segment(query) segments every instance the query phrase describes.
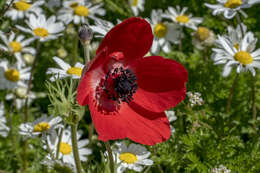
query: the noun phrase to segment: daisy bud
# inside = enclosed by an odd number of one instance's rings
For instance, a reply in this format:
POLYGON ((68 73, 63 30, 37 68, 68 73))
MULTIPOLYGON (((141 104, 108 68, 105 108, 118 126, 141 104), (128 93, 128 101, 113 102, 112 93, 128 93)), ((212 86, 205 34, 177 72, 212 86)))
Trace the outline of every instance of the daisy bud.
POLYGON ((27 89, 23 87, 19 87, 15 89, 15 95, 20 98, 25 99, 27 96, 27 89))
POLYGON ((31 65, 33 62, 35 57, 31 54, 25 54, 24 53, 23 58, 28 65, 31 65))
POLYGON ((86 43, 88 44, 91 40, 93 37, 93 32, 91 28, 86 24, 83 24, 80 28, 78 34, 80 40, 82 44, 86 44, 86 43))
POLYGON ((63 48, 59 48, 57 51, 58 56, 62 58, 65 58, 68 54, 66 50, 62 47, 63 48))

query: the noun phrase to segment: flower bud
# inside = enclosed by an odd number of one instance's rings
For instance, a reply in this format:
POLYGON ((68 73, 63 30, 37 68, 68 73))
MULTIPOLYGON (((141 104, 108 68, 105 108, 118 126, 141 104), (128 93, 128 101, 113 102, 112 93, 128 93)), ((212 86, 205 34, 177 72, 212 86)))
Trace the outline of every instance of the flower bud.
POLYGON ((18 98, 25 99, 27 95, 27 89, 24 87, 19 87, 15 89, 15 94, 18 98))
POLYGON ((59 48, 57 51, 58 56, 61 58, 65 58, 68 54, 66 50, 62 47, 63 48, 59 48))
POLYGON ((91 28, 86 24, 83 24, 80 28, 78 34, 80 40, 82 44, 89 44, 91 40, 93 37, 93 32, 91 28))
POLYGON ((24 61, 29 65, 31 65, 33 62, 35 57, 31 54, 24 54, 23 57, 24 61))

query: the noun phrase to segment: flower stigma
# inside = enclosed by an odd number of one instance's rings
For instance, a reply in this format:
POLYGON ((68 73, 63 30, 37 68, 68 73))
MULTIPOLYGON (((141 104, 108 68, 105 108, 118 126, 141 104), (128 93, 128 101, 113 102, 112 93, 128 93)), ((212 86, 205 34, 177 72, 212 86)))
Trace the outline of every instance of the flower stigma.
POLYGON ((14 69, 7 69, 9 70, 5 71, 5 78, 10 81, 15 82, 19 81, 20 79, 20 74, 18 70, 14 69))
POLYGON ((82 70, 82 68, 78 67, 72 67, 67 70, 67 74, 81 76, 82 70))
POLYGON ((180 23, 188 23, 190 19, 189 18, 189 17, 185 15, 181 15, 176 17, 176 21, 180 23))
POLYGON ((225 4, 223 5, 227 8, 235 8, 241 5, 242 5, 243 1, 242 3, 242 0, 227 0, 225 4))
POLYGON ((34 127, 33 132, 42 132, 47 131, 50 127, 49 123, 47 122, 43 122, 36 124, 34 127))
POLYGON ((44 29, 46 28, 39 28, 41 27, 34 29, 33 31, 36 36, 43 37, 47 37, 49 35, 48 30, 44 29))
POLYGON ((121 153, 119 157, 119 159, 128 164, 132 164, 136 162, 138 160, 136 155, 132 153, 126 152, 125 153, 121 153))
POLYGON ((87 7, 80 5, 82 6, 78 6, 74 7, 74 13, 79 16, 82 16, 87 17, 89 13, 89 11, 87 7))
POLYGON ((237 52, 234 56, 234 58, 242 64, 244 65, 251 64, 253 61, 253 59, 251 55, 249 55, 251 54, 245 51, 241 51, 237 52))
POLYGON ((138 88, 137 82, 136 81, 137 79, 134 73, 129 69, 124 69, 121 67, 119 68, 115 68, 112 73, 111 70, 106 74, 105 80, 103 85, 103 89, 107 95, 109 100, 117 101, 118 103, 122 102, 126 102, 128 103, 132 101, 133 99, 133 95, 136 91, 138 88))
POLYGON ((72 148, 71 145, 67 144, 69 143, 62 142, 60 143, 60 147, 59 151, 64 155, 68 155, 72 152, 72 148))
POLYGON ((166 25, 162 23, 159 23, 155 25, 154 28, 154 33, 156 37, 160 38, 165 37, 165 36, 167 32, 167 26, 166 25))
POLYGON ((14 3, 14 8, 15 8, 20 11, 27 11, 31 6, 32 5, 28 3, 25 1, 21 0, 14 3))
POLYGON ((13 41, 11 43, 10 41, 10 46, 13 50, 13 52, 20 52, 22 50, 22 46, 19 42, 13 41))

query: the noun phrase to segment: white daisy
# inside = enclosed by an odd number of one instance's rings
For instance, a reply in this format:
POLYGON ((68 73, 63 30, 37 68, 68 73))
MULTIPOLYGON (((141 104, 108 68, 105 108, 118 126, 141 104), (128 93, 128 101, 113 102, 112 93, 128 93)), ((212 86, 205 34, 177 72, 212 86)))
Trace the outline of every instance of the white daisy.
POLYGON ((21 65, 17 64, 14 66, 10 66, 8 61, 7 60, 3 60, 1 61, 0 62, 0 89, 11 89, 15 88, 19 86, 25 87, 27 86, 25 82, 27 80, 29 80, 30 74, 30 67, 25 68, 21 68, 21 65))
POLYGON ((193 33, 192 43, 197 49, 202 50, 206 47, 204 46, 212 46, 214 44, 216 37, 215 39, 215 34, 213 33, 214 32, 205 27, 198 27, 196 32, 193 33))
MULTIPOLYGON (((75 166, 75 165, 73 153, 72 148, 71 133, 69 129, 64 129, 61 140, 59 152, 59 158, 63 163, 72 164, 74 168, 75 166)), ((91 154, 92 154, 92 150, 86 147, 88 145, 89 141, 88 139, 84 139, 80 140, 82 133, 80 130, 78 133, 77 131, 78 148, 80 160, 84 162, 87 161, 87 156, 91 154)), ((50 148, 53 153, 51 153, 55 156, 56 156, 57 150, 57 146, 59 141, 59 137, 57 136, 53 143, 50 138, 51 137, 47 137, 47 141, 50 148)), ((48 155, 47 158, 50 158, 50 155, 48 155)))
POLYGON ((113 149, 113 152, 116 158, 115 159, 117 164, 119 164, 118 168, 117 169, 117 173, 121 173, 125 171, 126 169, 130 169, 135 171, 140 172, 143 170, 143 166, 149 166, 153 164, 153 160, 147 158, 152 154, 144 147, 140 145, 136 144, 131 144, 127 147, 124 142, 121 142, 116 144, 117 145, 117 149, 113 149))
POLYGON ((225 37, 221 36, 218 36, 217 44, 218 48, 214 48, 212 49, 214 53, 212 56, 213 59, 215 64, 225 64, 222 75, 225 77, 229 75, 231 71, 233 66, 237 66, 237 73, 238 73, 249 70, 252 74, 254 77, 255 75, 255 69, 253 68, 260 68, 260 49, 255 50, 256 39, 254 38, 253 33, 249 32, 243 37, 243 38, 241 42, 239 43, 239 47, 235 47, 231 41, 225 37))
POLYGON ((25 99, 28 97, 28 105, 30 105, 35 98, 36 100, 36 95, 35 93, 31 91, 28 96, 27 94, 27 88, 23 87, 17 87, 14 91, 14 93, 8 93, 5 98, 7 100, 11 100, 15 99, 15 106, 17 110, 19 110, 23 107, 25 103, 25 99))
POLYGON ((3 137, 7 137, 8 135, 9 129, 10 128, 6 126, 6 122, 7 122, 4 113, 5 115, 5 110, 4 105, 1 101, 0 106, 0 135, 3 137))
POLYGON ((225 18, 230 19, 234 17, 237 13, 238 12, 239 12, 246 17, 247 17, 246 13, 240 9, 246 8, 250 8, 253 4, 258 3, 260 2, 260 0, 217 0, 218 4, 211 4, 205 3, 206 6, 212 9, 213 9, 213 15, 217 15, 223 13, 225 18))
MULTIPOLYGON (((175 112, 171 110, 167 111, 165 111, 167 117, 170 123, 172 123, 172 122, 177 120, 177 117, 175 116, 175 112)), ((170 124, 171 133, 174 133, 175 132, 175 128, 170 124)))
POLYGON ((160 49, 161 48, 165 53, 169 53, 171 49, 171 45, 170 42, 173 43, 177 44, 179 41, 180 30, 178 25, 166 22, 162 22, 162 17, 163 13, 162 10, 152 10, 151 16, 151 20, 148 19, 151 25, 153 31, 154 37, 154 38, 151 50, 152 53, 155 54, 159 53, 160 49))
POLYGON ((29 123, 31 122, 21 124, 19 127, 19 134, 23 136, 30 137, 35 137, 42 134, 49 134, 53 133, 53 131, 57 128, 62 127, 61 123, 62 119, 61 117, 55 117, 55 118, 52 116, 48 117, 45 115, 42 116, 34 121, 35 122, 29 123))
POLYGON ((78 62, 76 63, 74 67, 70 67, 72 66, 62 60, 61 58, 55 56, 53 59, 60 67, 61 68, 50 68, 47 70, 47 74, 53 74, 53 75, 50 79, 51 81, 55 81, 57 79, 62 79, 68 77, 70 77, 74 79, 80 79, 82 71, 84 67, 84 65, 78 62))
POLYGON ((7 34, 0 31, 0 38, 3 42, 5 45, 0 44, 0 49, 2 49, 5 51, 7 51, 13 53, 16 58, 18 62, 22 64, 23 67, 25 64, 22 57, 22 53, 29 53, 33 55, 35 55, 36 50, 32 47, 27 47, 30 43, 34 41, 34 38, 24 39, 26 38, 22 35, 19 35, 16 37, 14 32, 11 31, 11 33, 9 37, 6 36, 7 34))
POLYGON ((63 2, 63 8, 58 12, 59 14, 58 19, 62 21, 67 24, 73 21, 74 24, 84 23, 88 23, 88 20, 86 19, 91 18, 92 20, 96 20, 99 19, 95 16, 97 15, 104 16, 105 14, 105 10, 100 7, 104 5, 101 3, 97 5, 92 5, 89 1, 87 4, 85 0, 68 0, 63 2))
MULTIPOLYGON (((42 9, 38 6, 40 6, 45 2, 41 0, 39 0, 33 3, 32 2, 31 0, 14 0, 12 4, 12 6, 5 14, 5 16, 9 17, 13 20, 22 19, 26 16, 27 18, 32 13, 34 13, 38 15, 42 13, 42 9)), ((7 3, 8 4, 9 4, 13 1, 12 0, 8 0, 7 3)))
POLYGON ((145 0, 129 0, 130 5, 133 12, 135 16, 138 16, 139 12, 140 11, 144 11, 144 6, 145 0))
POLYGON ((197 30, 197 25, 201 23, 202 23, 203 19, 198 17, 192 17, 192 14, 187 15, 187 14, 184 13, 186 12, 188 8, 186 7, 185 7, 181 10, 180 6, 177 6, 176 9, 172 7, 168 7, 168 11, 167 9, 166 14, 163 14, 163 17, 167 18, 180 25, 183 26, 190 28, 194 30, 197 30))
POLYGON ((26 28, 22 26, 16 25, 17 28, 24 32, 32 34, 34 37, 38 39, 42 42, 53 39, 55 39, 59 36, 63 34, 60 33, 64 30, 64 26, 62 22, 54 22, 56 21, 56 17, 54 16, 49 17, 51 18, 46 19, 46 17, 42 14, 37 17, 36 15, 30 13, 29 20, 26 20, 26 22, 29 28, 26 28))
POLYGON ((93 31, 93 32, 98 34, 99 35, 95 35, 95 37, 100 38, 104 37, 114 26, 114 24, 108 21, 102 20, 100 19, 95 21, 95 25, 91 25, 89 26, 93 31))

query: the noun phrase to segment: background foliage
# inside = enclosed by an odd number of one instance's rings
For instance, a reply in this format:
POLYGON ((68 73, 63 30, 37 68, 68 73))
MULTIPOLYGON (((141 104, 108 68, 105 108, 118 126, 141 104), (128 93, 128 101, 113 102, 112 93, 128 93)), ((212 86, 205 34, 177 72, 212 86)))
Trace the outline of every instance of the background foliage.
MULTIPOLYGON (((259 71, 257 71, 256 78, 256 94, 257 120, 252 121, 252 111, 251 76, 249 72, 240 74, 234 93, 231 104, 231 110, 229 114, 226 113, 226 106, 230 89, 235 76, 235 70, 226 78, 221 77, 222 67, 213 65, 213 61, 210 59, 211 51, 210 49, 200 51, 194 48, 191 42, 191 34, 193 31, 189 29, 184 29, 185 35, 183 42, 183 52, 179 52, 177 46, 172 46, 172 51, 168 54, 160 53, 164 57, 178 61, 185 66, 189 73, 189 80, 187 84, 187 91, 200 92, 204 101, 202 106, 191 107, 187 98, 174 109, 178 118, 174 123, 176 131, 168 141, 149 148, 152 153, 152 158, 156 163, 145 171, 156 173, 161 172, 178 173, 176 172, 199 173, 209 172, 212 168, 217 167, 222 164, 233 172, 244 173, 260 173, 260 138, 259 134, 260 116, 259 112, 260 108, 260 82, 259 71)), ((44 43, 41 48, 39 61, 37 65, 33 83, 34 87, 33 91, 43 92, 47 91, 44 81, 49 78, 45 74, 47 68, 55 66, 52 57, 57 55, 57 49, 64 48, 68 53, 67 62, 75 63, 75 58, 79 61, 83 62, 83 50, 80 45, 75 34, 66 33, 56 40, 44 43)), ((180 5, 189 7, 188 12, 197 17, 203 17, 204 20, 202 24, 215 32, 215 34, 221 34, 226 33, 227 26, 231 25, 236 26, 236 19, 228 20, 221 16, 213 16, 210 9, 204 6, 204 2, 215 3, 215 0, 176 0, 172 1, 166 0, 146 0, 145 5, 145 10, 139 15, 150 18, 151 9, 166 9, 170 6, 180 5)), ((0 169, 9 172, 17 172, 21 169, 22 151, 22 143, 19 143, 18 127, 23 121, 22 116, 23 112, 14 111, 12 116, 7 113, 7 117, 12 118, 13 126, 13 130, 6 140, 5 138, 0 138, 0 169)), ((117 18, 121 20, 133 16, 126 0, 104 0, 104 5, 107 12, 103 19, 116 23, 117 18)), ((88 172, 108 172, 108 166, 104 161, 102 154, 105 149, 104 145, 96 140, 95 135, 90 145, 94 151, 87 163, 83 165, 88 172)), ((43 158, 46 153, 39 147, 40 143, 39 139, 29 140, 30 147, 29 154, 29 172, 47 172, 47 169, 39 163, 43 158)), ((260 20, 259 16, 260 10, 260 5, 256 5, 244 11, 250 16, 242 19, 250 31, 254 32, 255 36, 260 40, 260 20)), ((35 100, 30 108, 30 121, 44 113, 48 113, 49 99, 46 97, 35 100)), ((0 29, 5 32, 12 30, 18 33, 20 32, 14 27, 15 23, 7 18, 1 16, 0 23, 0 29)), ((88 110, 80 124, 80 129, 84 130, 84 136, 88 138, 88 127, 90 123, 90 116, 88 110)), ((5 102, 6 110, 10 110, 13 106, 10 102, 4 99, 7 91, 0 91, 0 98, 5 102)), ((15 59, 10 55, 1 51, 0 58, 15 59)), ((4 10, 4 1, 0 1, 0 9, 4 10)), ((52 15, 53 11, 46 9, 48 15, 52 15)), ((260 47, 260 42, 258 42, 256 47, 260 47)), ((76 32, 78 28, 74 28, 76 32)))

